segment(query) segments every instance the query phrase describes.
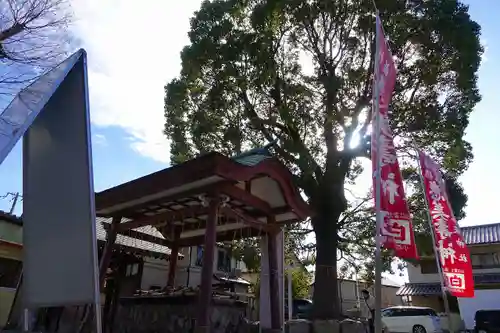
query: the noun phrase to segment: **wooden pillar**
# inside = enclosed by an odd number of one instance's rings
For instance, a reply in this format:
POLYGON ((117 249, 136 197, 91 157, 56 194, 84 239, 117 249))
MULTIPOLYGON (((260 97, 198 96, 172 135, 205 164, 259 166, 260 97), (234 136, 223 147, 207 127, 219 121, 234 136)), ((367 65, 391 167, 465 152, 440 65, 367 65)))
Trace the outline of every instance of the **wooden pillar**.
POLYGON ((138 273, 138 285, 137 289, 138 289, 142 291, 142 281, 144 273, 144 259, 145 258, 141 257, 139 262, 138 273))
POLYGON ((216 230, 218 218, 218 212, 220 200, 218 195, 215 197, 210 199, 209 206, 209 211, 206 228, 205 237, 203 260, 201 278, 199 309, 196 321, 195 333, 206 333, 210 332, 210 311, 212 300, 212 287, 216 240, 216 230))
POLYGON ((279 267, 278 262, 277 233, 279 232, 279 228, 277 232, 273 232, 268 234, 268 242, 269 274, 270 276, 269 281, 270 299, 271 321, 271 327, 273 331, 281 329, 281 322, 280 299, 280 289, 278 267, 279 267))
POLYGON ((115 280, 113 293, 112 294, 111 306, 108 318, 110 322, 106 323, 107 327, 107 331, 103 331, 103 333, 110 332, 114 332, 114 325, 120 297, 122 288, 123 282, 125 278, 127 265, 126 262, 120 261, 120 262, 114 273, 115 280))
POLYGON ((121 216, 119 217, 113 217, 109 230, 107 232, 107 237, 106 241, 101 257, 99 265, 99 285, 102 289, 105 279, 107 270, 111 261, 113 248, 117 236, 117 232, 116 227, 121 221, 121 216))
POLYGON ((105 301, 104 305, 102 319, 103 317, 102 324, 102 331, 105 332, 107 331, 107 325, 110 321, 110 316, 113 296, 116 288, 116 275, 114 271, 113 274, 112 278, 107 280, 106 286, 104 291, 105 295, 105 301))
POLYGON ((179 240, 181 232, 181 228, 177 227, 174 227, 173 234, 173 238, 170 257, 169 266, 167 285, 167 288, 172 288, 174 287, 175 279, 177 264, 179 249, 179 240))

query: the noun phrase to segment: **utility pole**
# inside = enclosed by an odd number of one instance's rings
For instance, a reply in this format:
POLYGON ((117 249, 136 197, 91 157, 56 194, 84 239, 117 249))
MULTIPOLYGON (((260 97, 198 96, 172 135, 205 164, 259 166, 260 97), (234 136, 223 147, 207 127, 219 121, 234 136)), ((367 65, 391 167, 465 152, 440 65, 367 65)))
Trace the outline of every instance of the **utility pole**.
POLYGON ((17 193, 8 193, 14 196, 14 199, 12 200, 12 204, 11 208, 9 212, 9 214, 13 214, 15 208, 18 201, 20 195, 19 192, 15 192, 17 193))

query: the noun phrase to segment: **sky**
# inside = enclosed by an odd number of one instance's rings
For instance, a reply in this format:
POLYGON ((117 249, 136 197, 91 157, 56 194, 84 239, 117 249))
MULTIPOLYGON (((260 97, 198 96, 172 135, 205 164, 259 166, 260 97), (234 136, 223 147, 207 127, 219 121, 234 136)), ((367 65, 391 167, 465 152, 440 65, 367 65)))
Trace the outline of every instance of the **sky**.
MULTIPOLYGON (((162 132, 164 124, 164 85, 177 75, 180 69, 180 51, 188 42, 189 20, 193 12, 199 8, 201 0, 168 1, 162 0, 143 0, 139 7, 135 1, 108 0, 70 0, 76 17, 70 32, 88 52, 90 104, 92 127, 92 141, 95 190, 99 191, 167 167, 169 159, 169 145, 162 132)), ((495 13, 500 11, 500 2, 491 0, 478 2, 469 1, 471 17, 482 25, 482 41, 486 49, 479 75, 479 87, 483 98, 471 115, 466 138, 473 146, 475 158, 470 167, 460 179, 469 198, 466 210, 467 217, 461 222, 461 226, 500 222, 494 209, 500 196, 500 178, 495 170, 500 161, 500 150, 496 145, 495 137, 500 123, 500 112, 494 110, 500 103, 500 95, 497 88, 500 66, 496 61, 500 55, 500 24, 495 13)), ((9 192, 22 192, 22 171, 21 148, 19 143, 0 167, 0 197, 9 192)), ((357 187, 366 192, 370 185, 370 175, 365 173, 360 179, 357 187)), ((9 197, 0 200, 0 209, 9 211, 12 204, 9 197)), ((22 211, 22 205, 18 204, 15 210, 19 215, 22 211)))
POLYGON ((494 13, 500 10, 500 2, 490 0, 482 2, 470 1, 470 16, 482 26, 482 39, 485 49, 485 53, 479 73, 479 88, 482 95, 482 100, 476 107, 470 118, 470 123, 467 130, 466 138, 473 146, 474 159, 469 168, 460 179, 468 196, 468 201, 466 210, 467 216, 460 224, 464 226, 500 222, 500 218, 496 210, 497 200, 500 196, 500 179, 496 171, 500 161, 500 150, 496 145, 495 136, 498 130, 497 126, 500 122, 500 112, 494 110, 500 105, 500 97, 497 84, 498 80, 497 76, 500 71, 500 65, 497 61, 500 57, 500 23, 494 13))
MULTIPOLYGON (((156 0, 146 0, 139 6, 134 1, 106 0, 71 0, 74 13, 74 22, 71 30, 74 36, 88 52, 92 144, 95 190, 99 191, 167 167, 169 159, 169 146, 162 132, 164 124, 163 108, 164 102, 164 85, 180 72, 180 51, 188 42, 189 19, 200 6, 201 0, 166 1, 156 0)), ((0 167, 0 197, 9 192, 22 192, 22 176, 21 144, 18 144, 0 167)), ((0 199, 0 209, 9 211, 12 205, 10 198, 0 199)), ((17 205, 15 210, 18 214, 22 212, 22 205, 17 205)))

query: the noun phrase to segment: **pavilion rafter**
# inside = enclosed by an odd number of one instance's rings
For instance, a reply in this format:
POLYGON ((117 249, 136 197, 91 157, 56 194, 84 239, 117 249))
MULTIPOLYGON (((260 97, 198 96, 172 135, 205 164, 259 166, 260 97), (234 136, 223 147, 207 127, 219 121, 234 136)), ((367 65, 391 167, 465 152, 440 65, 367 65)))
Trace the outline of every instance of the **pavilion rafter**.
POLYGON ((231 216, 235 218, 236 220, 240 219, 243 223, 248 225, 252 227, 259 228, 267 232, 271 231, 276 228, 275 227, 275 226, 266 222, 258 220, 239 210, 231 208, 232 207, 225 207, 221 209, 221 213, 226 215, 227 216, 231 216))
POLYGON ((237 187, 232 184, 228 184, 226 183, 218 188, 220 193, 228 195, 231 199, 237 200, 246 204, 254 208, 262 213, 266 215, 272 214, 272 209, 268 202, 265 201, 252 194, 248 190, 242 189, 237 187))
POLYGON ((182 202, 197 198, 201 195, 213 192, 216 188, 232 182, 226 181, 219 181, 212 184, 186 190, 169 195, 162 196, 158 198, 148 200, 142 199, 137 201, 136 203, 124 205, 120 207, 122 205, 116 205, 119 207, 113 207, 112 211, 108 213, 109 208, 104 209, 105 212, 99 212, 98 214, 106 217, 110 217, 119 215, 125 218, 133 220, 143 216, 145 212, 149 211, 154 207, 173 210, 172 206, 181 205, 182 207, 182 202))
POLYGON ((198 206, 193 207, 189 207, 182 209, 174 211, 168 211, 154 215, 148 216, 144 216, 128 222, 120 223, 117 227, 117 231, 121 231, 128 230, 150 225, 151 226, 157 226, 161 224, 173 224, 177 222, 182 223, 187 218, 196 218, 200 216, 207 215, 209 211, 208 207, 198 206))
MULTIPOLYGON (((135 230, 128 229, 126 230, 116 230, 117 234, 148 242, 168 247, 171 247, 172 243, 172 241, 170 240, 151 235, 135 230)), ((108 233, 111 228, 109 224, 103 224, 103 227, 108 233)))

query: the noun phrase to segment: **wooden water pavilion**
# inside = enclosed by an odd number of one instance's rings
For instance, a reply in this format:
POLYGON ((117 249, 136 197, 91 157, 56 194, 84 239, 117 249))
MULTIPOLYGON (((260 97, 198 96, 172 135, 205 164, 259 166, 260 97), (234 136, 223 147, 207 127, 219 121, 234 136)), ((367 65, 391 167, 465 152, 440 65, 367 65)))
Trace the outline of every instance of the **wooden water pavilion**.
MULTIPOLYGON (((304 220, 310 215, 310 210, 293 183, 293 174, 263 147, 231 158, 215 152, 209 153, 183 163, 106 190, 96 194, 96 210, 98 216, 112 218, 112 222, 107 229, 107 239, 100 261, 100 274, 102 283, 111 260, 113 247, 118 234, 157 243, 158 239, 140 232, 138 228, 152 225, 165 237, 160 242, 171 249, 168 274, 166 278, 166 290, 173 288, 179 248, 202 244, 204 248, 201 283, 195 299, 182 302, 183 306, 192 306, 197 310, 191 313, 196 318, 189 318, 191 327, 188 331, 195 327, 195 332, 214 332, 213 312, 219 303, 214 299, 212 285, 216 243, 249 237, 263 237, 261 248, 262 259, 261 288, 268 292, 261 292, 261 325, 264 330, 277 331, 282 328, 283 322, 280 305, 280 283, 278 273, 282 258, 278 256, 279 251, 278 237, 284 225, 304 220), (262 318, 262 313, 268 313, 270 318, 262 318)), ((166 295, 159 297, 147 297, 138 295, 121 303, 120 307, 142 304, 144 308, 151 309, 153 304, 179 303, 178 297, 166 295)), ((161 329, 165 332, 179 333, 179 327, 161 329)), ((142 326, 140 332, 152 332, 162 328, 158 326, 149 330, 142 326)), ((123 310, 119 313, 137 317, 137 311, 134 315, 123 310)), ((121 327, 120 332, 130 331, 121 327)), ((166 306, 164 316, 169 312, 166 306)))

